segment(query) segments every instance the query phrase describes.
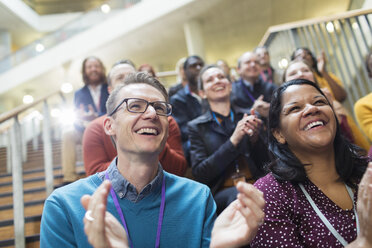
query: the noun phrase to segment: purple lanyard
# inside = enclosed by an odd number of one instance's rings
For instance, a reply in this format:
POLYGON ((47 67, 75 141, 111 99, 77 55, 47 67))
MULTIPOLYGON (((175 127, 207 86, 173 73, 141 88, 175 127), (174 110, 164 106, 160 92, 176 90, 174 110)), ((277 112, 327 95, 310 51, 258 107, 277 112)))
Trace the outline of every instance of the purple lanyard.
POLYGON ((240 81, 241 84, 243 89, 247 96, 248 94, 249 97, 252 101, 254 103, 256 99, 255 99, 249 91, 247 87, 244 85, 243 81, 240 81))
MULTIPOLYGON (((165 198, 165 175, 163 175, 162 185, 161 200, 160 210, 159 214, 157 230, 156 242, 155 247, 158 248, 160 244, 160 237, 163 219, 164 214, 165 198)), ((117 197, 112 187, 111 186, 110 192, 114 202, 116 208, 125 229, 130 247, 134 247, 130 239, 129 233, 124 216, 119 204, 117 197)), ((111 180, 110 179, 108 174, 106 170, 105 177, 107 180, 111 180)))

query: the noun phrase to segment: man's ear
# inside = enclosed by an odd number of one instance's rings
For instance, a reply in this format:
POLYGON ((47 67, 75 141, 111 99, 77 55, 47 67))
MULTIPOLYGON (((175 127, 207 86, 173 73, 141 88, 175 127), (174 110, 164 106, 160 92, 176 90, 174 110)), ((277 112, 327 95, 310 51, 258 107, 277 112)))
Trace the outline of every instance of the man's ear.
POLYGON ((278 142, 281 144, 285 144, 286 142, 285 138, 284 137, 281 132, 276 129, 275 129, 271 131, 273 132, 272 133, 275 138, 277 141, 278 142))
POLYGON ((103 124, 105 132, 107 135, 111 136, 115 135, 115 131, 113 127, 114 123, 113 122, 113 117, 109 116, 106 116, 104 119, 103 124))

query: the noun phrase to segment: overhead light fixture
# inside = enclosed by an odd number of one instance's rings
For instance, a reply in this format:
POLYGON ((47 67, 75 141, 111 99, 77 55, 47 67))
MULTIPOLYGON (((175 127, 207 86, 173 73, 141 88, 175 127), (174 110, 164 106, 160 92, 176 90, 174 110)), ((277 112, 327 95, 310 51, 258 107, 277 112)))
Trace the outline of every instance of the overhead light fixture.
POLYGON ((334 32, 335 28, 332 22, 328 22, 326 25, 326 28, 329 33, 330 33, 334 32))
POLYGON ((352 24, 352 28, 356 30, 357 28, 358 30, 359 26, 357 22, 355 22, 352 24))
POLYGON ((71 83, 64 83, 60 86, 62 87, 60 88, 63 93, 69 93, 73 91, 73 87, 71 83))
POLYGON ((23 98, 23 103, 25 104, 29 104, 33 102, 34 100, 33 96, 29 95, 24 95, 23 98))
POLYGON ((288 60, 286 58, 282 58, 278 63, 279 68, 282 69, 286 68, 288 65, 288 60))
POLYGON ((101 7, 101 11, 106 14, 110 12, 111 9, 109 5, 107 4, 103 4, 101 7))
POLYGON ((39 43, 37 45, 36 43, 35 49, 37 52, 41 52, 44 51, 45 48, 43 44, 39 43))

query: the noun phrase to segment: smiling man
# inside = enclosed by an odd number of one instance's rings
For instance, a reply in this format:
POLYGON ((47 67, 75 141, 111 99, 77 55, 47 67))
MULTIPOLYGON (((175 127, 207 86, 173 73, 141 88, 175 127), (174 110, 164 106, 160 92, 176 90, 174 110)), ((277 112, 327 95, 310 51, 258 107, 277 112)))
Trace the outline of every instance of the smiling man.
POLYGON ((118 156, 110 165, 107 170, 58 189, 52 193, 45 203, 41 226, 41 247, 90 247, 84 232, 83 220, 85 211, 79 200, 85 194, 92 195, 105 179, 111 181, 112 189, 107 201, 107 209, 116 219, 121 220, 123 225, 126 229, 130 242, 135 247, 152 247, 159 242, 164 247, 208 247, 215 215, 216 207, 208 187, 193 181, 170 174, 164 171, 159 162, 158 157, 165 145, 168 134, 168 117, 173 109, 168 102, 168 97, 165 89, 157 79, 142 73, 128 75, 123 84, 116 88, 111 94, 106 104, 108 115, 104 121, 105 132, 112 137, 115 142, 118 156))

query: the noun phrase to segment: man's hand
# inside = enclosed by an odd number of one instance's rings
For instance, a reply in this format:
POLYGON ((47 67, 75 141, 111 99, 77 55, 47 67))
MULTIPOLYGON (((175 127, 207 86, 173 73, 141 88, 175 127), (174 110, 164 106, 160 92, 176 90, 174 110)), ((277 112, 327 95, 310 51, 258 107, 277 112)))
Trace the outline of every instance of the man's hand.
POLYGON ((254 108, 262 117, 266 117, 267 118, 269 114, 270 104, 270 103, 264 101, 263 98, 264 98, 263 95, 260 95, 255 101, 252 108, 254 108))
POLYGON ((109 181, 104 181, 97 189, 92 196, 88 195, 84 195, 81 199, 82 206, 87 210, 87 212, 83 220, 84 222, 84 230, 88 238, 89 243, 95 248, 109 248, 113 247, 120 248, 129 248, 126 232, 122 225, 118 221, 113 215, 106 211, 107 202, 107 198, 110 190, 111 184, 109 181))

